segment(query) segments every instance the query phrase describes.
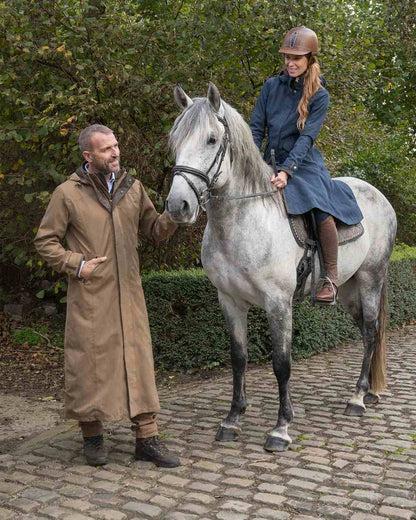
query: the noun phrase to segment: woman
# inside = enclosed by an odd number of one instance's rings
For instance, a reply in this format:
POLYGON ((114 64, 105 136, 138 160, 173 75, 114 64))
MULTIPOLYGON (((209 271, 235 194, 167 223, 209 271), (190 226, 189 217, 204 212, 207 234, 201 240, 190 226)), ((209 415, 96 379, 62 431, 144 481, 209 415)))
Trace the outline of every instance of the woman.
POLYGON ((337 260, 338 254, 338 236, 334 218, 349 225, 358 223, 363 217, 350 188, 344 183, 332 179, 324 164, 321 154, 314 146, 314 142, 317 138, 328 108, 329 98, 316 56, 318 52, 318 40, 314 31, 303 26, 291 29, 285 36, 280 52, 284 54, 285 69, 278 77, 268 79, 261 91, 250 121, 250 127, 256 144, 260 149, 267 127, 267 144, 264 158, 268 162, 276 163, 276 172, 270 180, 276 188, 285 189, 285 197, 289 214, 298 215, 313 210, 316 218, 326 271, 326 278, 316 297, 317 304, 330 305, 335 304, 338 282, 337 260))

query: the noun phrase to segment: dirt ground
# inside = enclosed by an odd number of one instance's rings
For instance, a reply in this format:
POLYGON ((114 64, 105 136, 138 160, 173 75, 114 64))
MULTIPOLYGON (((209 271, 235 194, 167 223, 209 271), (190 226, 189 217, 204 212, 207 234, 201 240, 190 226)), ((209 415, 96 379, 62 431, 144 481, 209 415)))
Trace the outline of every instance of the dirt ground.
MULTIPOLYGON (((2 313, 0 313, 0 453, 6 453, 18 448, 19 444, 64 421, 63 399, 64 377, 63 368, 64 362, 62 349, 49 345, 44 341, 40 341, 38 345, 30 345, 26 343, 18 345, 13 342, 13 331, 23 324, 2 313)), ((179 384, 189 383, 201 379, 214 379, 227 373, 229 369, 202 370, 191 374, 186 374, 175 372, 156 372, 158 388, 174 387, 179 384)))
POLYGON ((50 347, 41 342, 34 347, 27 344, 17 345, 13 343, 12 336, 13 330, 21 324, 17 321, 12 319, 4 313, 0 313, 0 453, 8 452, 17 447, 20 443, 57 424, 63 420, 62 399, 63 371, 63 353, 50 347))

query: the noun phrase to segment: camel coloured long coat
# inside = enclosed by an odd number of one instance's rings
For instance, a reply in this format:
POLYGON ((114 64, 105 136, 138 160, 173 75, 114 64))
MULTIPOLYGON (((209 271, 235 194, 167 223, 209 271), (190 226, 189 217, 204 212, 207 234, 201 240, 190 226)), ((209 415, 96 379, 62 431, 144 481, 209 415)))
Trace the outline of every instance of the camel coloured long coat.
POLYGON ((153 357, 147 312, 142 288, 137 250, 138 232, 157 242, 173 234, 176 226, 165 213, 158 214, 140 182, 124 172, 116 181, 111 200, 94 188, 82 166, 65 182, 56 188, 39 228, 35 241, 36 249, 52 268, 69 275, 65 337, 65 405, 67 417, 83 421, 115 421, 147 412, 159 411, 159 402, 155 383, 153 357), (77 275, 82 261, 107 255, 107 260, 99 264, 88 280, 81 280, 77 275))

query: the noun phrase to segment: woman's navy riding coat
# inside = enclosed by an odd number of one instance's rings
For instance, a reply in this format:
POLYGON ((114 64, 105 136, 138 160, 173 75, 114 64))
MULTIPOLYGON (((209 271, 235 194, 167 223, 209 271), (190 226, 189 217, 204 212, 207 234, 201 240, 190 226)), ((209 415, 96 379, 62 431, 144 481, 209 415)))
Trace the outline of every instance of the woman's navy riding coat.
POLYGON ((309 114, 303 130, 299 132, 297 125, 298 114, 297 107, 302 95, 303 79, 296 80, 284 74, 268 80, 261 91, 250 121, 250 127, 256 144, 260 149, 267 128, 268 139, 264 159, 270 163, 272 150, 274 150, 278 170, 285 170, 289 175, 288 183, 285 189, 285 196, 289 214, 304 214, 315 207, 333 216, 337 219, 349 225, 358 223, 363 217, 350 187, 341 181, 332 179, 324 164, 322 156, 314 144, 324 120, 329 105, 329 93, 323 86, 311 99, 308 108, 309 114))

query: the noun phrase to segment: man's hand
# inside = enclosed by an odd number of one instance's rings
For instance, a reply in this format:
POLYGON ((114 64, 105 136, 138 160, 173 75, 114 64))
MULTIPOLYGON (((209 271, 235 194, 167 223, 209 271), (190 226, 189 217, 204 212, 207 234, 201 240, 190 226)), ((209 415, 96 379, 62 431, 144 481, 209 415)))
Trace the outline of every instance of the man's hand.
POLYGON ((105 255, 104 257, 100 257, 92 259, 88 261, 84 264, 80 273, 81 278, 88 279, 99 264, 106 261, 107 257, 105 255))
POLYGON ((282 171, 279 171, 277 175, 272 174, 271 181, 272 183, 276 188, 281 189, 285 187, 286 187, 287 183, 288 175, 286 172, 281 170, 282 171))

